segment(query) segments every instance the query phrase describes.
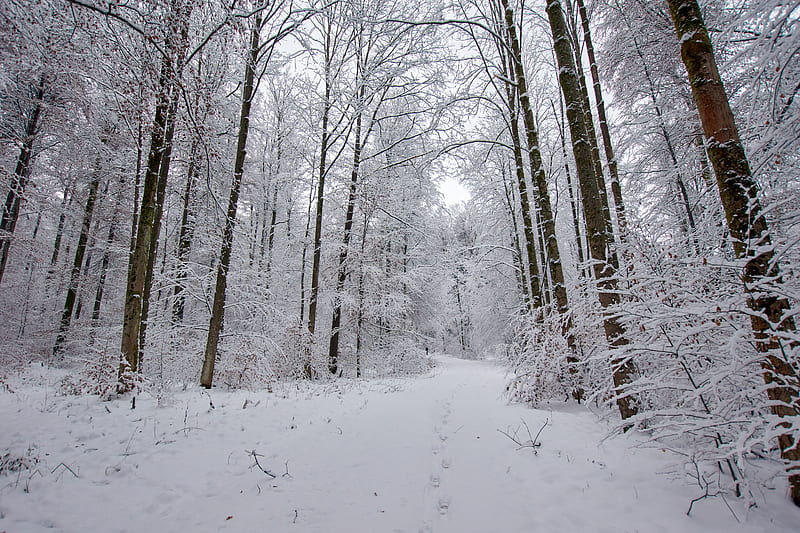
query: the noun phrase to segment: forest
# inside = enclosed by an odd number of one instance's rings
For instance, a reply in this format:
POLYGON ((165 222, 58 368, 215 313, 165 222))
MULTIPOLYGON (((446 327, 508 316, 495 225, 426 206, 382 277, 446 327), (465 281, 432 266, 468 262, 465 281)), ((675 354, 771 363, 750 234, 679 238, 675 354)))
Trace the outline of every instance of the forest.
POLYGON ((566 403, 591 406, 622 441, 637 435, 670 452, 706 498, 721 496, 755 507, 764 488, 777 486, 786 502, 800 506, 800 339, 795 318, 800 302, 800 1, 746 0, 5 0, 0 3, 0 194, 4 200, 0 229, 0 392, 19 388, 15 377, 37 365, 58 372, 53 394, 132 403, 143 393, 159 399, 181 389, 251 391, 303 383, 374 382, 388 377, 425 375, 441 353, 467 360, 497 360, 508 370, 500 391, 509 401, 535 407, 566 403), (468 201, 448 202, 441 184, 456 181, 470 192, 468 201))

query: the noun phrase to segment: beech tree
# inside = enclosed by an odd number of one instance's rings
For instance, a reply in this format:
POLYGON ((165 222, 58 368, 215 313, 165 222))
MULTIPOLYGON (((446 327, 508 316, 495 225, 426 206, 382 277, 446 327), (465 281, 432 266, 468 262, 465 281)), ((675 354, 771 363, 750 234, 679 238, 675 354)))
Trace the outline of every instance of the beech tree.
POLYGON ((800 413, 800 386, 794 340, 781 339, 776 333, 793 333, 796 329, 788 300, 780 295, 775 285, 780 284, 781 276, 768 226, 759 201, 759 187, 753 177, 720 76, 709 36, 699 6, 695 0, 668 0, 670 11, 681 47, 681 55, 687 71, 702 125, 732 239, 735 255, 745 260, 742 278, 752 312, 751 321, 758 351, 763 354, 761 365, 772 412, 779 418, 778 427, 788 430, 778 436, 781 455, 786 462, 792 500, 800 507, 800 442, 793 428, 800 413))
MULTIPOLYGON (((578 80, 572 47, 560 2, 556 0, 547 0, 547 13, 553 36, 554 46, 559 69, 559 80, 565 101, 574 156, 581 192, 589 245, 589 253, 593 261, 593 268, 598 287, 598 295, 600 303, 607 313, 602 322, 610 348, 619 350, 627 344, 626 332, 611 308, 619 302, 612 249, 615 237, 609 231, 608 209, 603 204, 598 184, 602 182, 602 176, 598 176, 589 138, 590 133, 586 123, 587 117, 585 103, 578 80)), ((614 355, 611 364, 616 391, 616 402, 623 420, 637 414, 636 402, 626 389, 633 379, 634 367, 630 357, 614 355)))

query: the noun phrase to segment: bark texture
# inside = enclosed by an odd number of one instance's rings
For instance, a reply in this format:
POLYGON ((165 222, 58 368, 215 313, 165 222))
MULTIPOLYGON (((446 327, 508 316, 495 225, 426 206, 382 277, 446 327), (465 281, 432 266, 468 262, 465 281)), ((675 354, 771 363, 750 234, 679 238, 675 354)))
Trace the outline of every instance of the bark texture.
POLYGON ((80 278, 81 268, 86 250, 99 186, 99 171, 96 170, 89 187, 86 206, 76 249, 65 301, 59 328, 53 350, 53 355, 60 355, 63 350, 63 346, 71 322, 80 278))
MULTIPOLYGON (((605 310, 619 303, 615 270, 610 251, 614 236, 609 231, 608 210, 601 197, 589 130, 586 122, 587 118, 583 95, 577 73, 572 47, 560 1, 548 0, 546 9, 553 36, 555 53, 559 70, 559 81, 564 97, 578 179, 582 198, 590 255, 597 284, 600 304, 605 310)), ((624 389, 633 380, 634 366, 630 359, 612 359, 613 379, 617 396, 616 401, 622 418, 627 419, 637 414, 637 407, 633 397, 624 389)), ((628 343, 624 328, 614 315, 607 311, 604 321, 604 330, 611 349, 622 347, 628 343)))
POLYGON ((217 271, 214 295, 200 382, 203 387, 210 388, 212 384, 220 334, 223 329, 228 270, 229 270, 238 202, 246 154, 250 115, 254 91, 255 70, 259 54, 259 40, 262 23, 261 17, 257 16, 252 30, 249 54, 245 69, 244 81, 234 169, 217 271))
POLYGON ((772 413, 782 420, 778 425, 787 431, 778 437, 781 454, 786 463, 792 501, 800 507, 800 440, 791 426, 797 427, 800 414, 800 385, 796 360, 792 359, 796 350, 786 350, 776 332, 795 332, 795 324, 790 315, 789 301, 777 295, 774 285, 781 282, 780 274, 766 220, 758 200, 759 188, 752 174, 719 73, 709 36, 697 0, 667 0, 681 47, 681 52, 707 142, 708 155, 714 170, 736 256, 746 260, 742 279, 749 294, 749 306, 754 311, 751 321, 756 340, 756 348, 764 355, 761 364, 772 413))
POLYGON ((45 76, 41 76, 39 83, 32 91, 32 109, 28 112, 22 145, 15 167, 0 221, 0 284, 7 264, 13 235, 19 215, 20 207, 31 172, 31 162, 33 155, 33 144, 38 130, 46 84, 45 76))

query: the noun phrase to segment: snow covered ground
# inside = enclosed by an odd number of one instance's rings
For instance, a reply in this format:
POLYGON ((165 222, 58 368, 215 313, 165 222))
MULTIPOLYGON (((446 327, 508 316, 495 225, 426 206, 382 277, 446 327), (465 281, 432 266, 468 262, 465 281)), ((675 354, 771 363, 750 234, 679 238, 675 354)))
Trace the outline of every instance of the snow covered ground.
MULTIPOLYGON (((758 509, 745 510, 739 502, 727 499, 738 520, 719 497, 696 503, 691 517, 685 516, 689 502, 701 492, 688 481, 663 474, 676 459, 662 450, 634 446, 642 438, 628 436, 603 441, 608 429, 583 407, 561 406, 542 411, 508 403, 503 399, 504 369, 487 362, 469 362, 441 356, 433 373, 418 378, 281 384, 268 391, 209 392, 191 388, 160 400, 142 393, 132 411, 129 399, 104 402, 95 397, 55 396, 53 384, 9 381, 11 391, 0 389, 0 454, 27 461, 30 468, 0 474, 0 532, 17 533, 49 531, 80 532, 402 532, 764 532, 799 531, 800 513, 780 490, 757 495, 758 509), (543 427, 536 447, 519 448, 504 432, 525 443, 543 427)), ((40 381, 53 377, 41 368, 40 381)))

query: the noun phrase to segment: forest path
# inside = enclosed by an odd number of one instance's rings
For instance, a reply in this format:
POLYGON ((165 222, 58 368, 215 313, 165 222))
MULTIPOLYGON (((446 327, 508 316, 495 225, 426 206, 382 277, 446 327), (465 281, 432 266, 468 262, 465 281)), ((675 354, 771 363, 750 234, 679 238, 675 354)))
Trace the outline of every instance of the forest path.
POLYGON ((507 377, 501 367, 490 362, 466 361, 441 356, 431 374, 414 378, 279 384, 270 392, 187 390, 160 400, 142 393, 133 411, 127 398, 104 403, 95 397, 53 397, 52 378, 42 375, 41 386, 14 384, 14 392, 0 390, 0 455, 38 457, 32 469, 0 476, 0 532, 211 532, 215 531, 471 533, 677 531, 686 532, 791 531, 800 516, 788 505, 765 504, 750 513, 734 506, 742 523, 738 523, 719 497, 698 503, 691 517, 685 516, 690 500, 699 494, 699 487, 661 475, 676 458, 658 449, 634 448, 637 436, 602 441, 608 429, 581 405, 554 405, 551 410, 535 410, 519 405, 508 405, 502 394, 507 377), (536 448, 520 448, 500 431, 529 440, 526 424, 534 436, 543 426, 536 448))

